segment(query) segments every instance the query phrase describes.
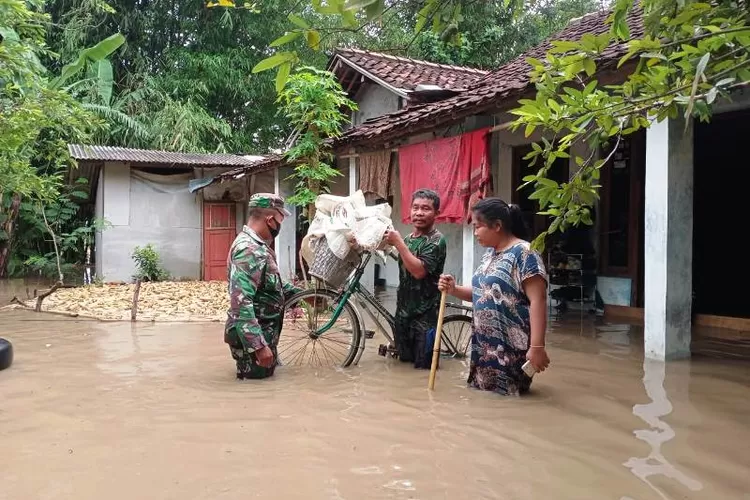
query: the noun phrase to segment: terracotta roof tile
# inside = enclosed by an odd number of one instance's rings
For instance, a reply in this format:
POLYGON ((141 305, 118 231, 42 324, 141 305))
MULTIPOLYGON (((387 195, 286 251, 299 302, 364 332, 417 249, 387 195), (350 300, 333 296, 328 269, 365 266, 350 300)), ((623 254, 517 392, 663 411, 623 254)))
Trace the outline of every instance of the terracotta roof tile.
MULTIPOLYGON (((578 40, 586 33, 597 35, 603 33, 610 28, 606 21, 611 11, 599 11, 570 22, 567 27, 538 46, 528 51, 517 58, 470 84, 468 89, 455 96, 441 101, 413 106, 371 119, 356 127, 347 130, 334 144, 337 148, 350 145, 363 144, 378 145, 399 137, 415 135, 429 130, 434 127, 457 122, 471 115, 498 109, 511 98, 516 98, 530 87, 528 74, 531 67, 525 62, 528 57, 543 59, 553 40, 578 40)), ((626 51, 626 43, 616 43, 607 48, 598 62, 598 70, 611 68, 626 51)), ((629 15, 628 20, 632 38, 640 38, 643 34, 642 10, 634 9, 629 15)))
POLYGON ((421 84, 437 85, 445 89, 458 90, 467 88, 470 83, 486 75, 488 71, 474 68, 441 64, 350 48, 338 48, 334 54, 334 58, 338 57, 356 66, 378 78, 387 84, 404 91, 411 91, 421 84))

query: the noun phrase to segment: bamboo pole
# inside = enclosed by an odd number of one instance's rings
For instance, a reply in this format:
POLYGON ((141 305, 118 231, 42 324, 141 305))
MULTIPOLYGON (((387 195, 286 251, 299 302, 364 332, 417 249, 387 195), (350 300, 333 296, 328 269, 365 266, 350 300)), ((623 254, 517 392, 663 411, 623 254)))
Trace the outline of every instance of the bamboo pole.
POLYGON ((447 293, 444 290, 441 295, 441 299, 434 345, 433 350, 433 354, 428 385, 428 390, 434 390, 435 379, 439 356, 443 323, 445 313, 447 293))

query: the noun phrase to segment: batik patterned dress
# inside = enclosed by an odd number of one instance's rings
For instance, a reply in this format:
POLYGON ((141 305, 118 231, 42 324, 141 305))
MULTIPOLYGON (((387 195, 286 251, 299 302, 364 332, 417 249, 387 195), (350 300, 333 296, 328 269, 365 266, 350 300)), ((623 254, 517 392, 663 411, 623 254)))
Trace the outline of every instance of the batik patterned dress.
POLYGON ((523 281, 537 275, 547 278, 543 262, 539 254, 531 250, 528 242, 522 241, 502 251, 488 249, 474 274, 472 282, 473 296, 473 321, 470 371, 467 383, 473 387, 506 395, 518 395, 529 390, 531 380, 522 370, 530 340, 530 302, 523 290, 523 281))

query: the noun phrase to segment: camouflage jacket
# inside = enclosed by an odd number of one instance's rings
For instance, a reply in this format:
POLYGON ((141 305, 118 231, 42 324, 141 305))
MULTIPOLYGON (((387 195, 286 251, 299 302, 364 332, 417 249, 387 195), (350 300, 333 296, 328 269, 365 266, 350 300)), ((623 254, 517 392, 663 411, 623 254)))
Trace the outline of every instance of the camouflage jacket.
POLYGON ((422 261, 427 274, 423 279, 418 279, 411 275, 403 264, 403 260, 399 256, 399 285, 397 293, 397 306, 396 315, 402 317, 413 317, 421 315, 431 309, 435 310, 439 307, 440 295, 437 285, 439 278, 443 271, 447 250, 445 237, 435 228, 427 234, 416 237, 411 234, 403 240, 413 255, 422 261))
POLYGON ((224 338, 226 343, 236 345, 240 344, 251 352, 277 343, 282 328, 284 301, 299 290, 288 283, 282 283, 274 252, 263 239, 245 225, 232 244, 228 257, 228 288, 230 303, 224 338))

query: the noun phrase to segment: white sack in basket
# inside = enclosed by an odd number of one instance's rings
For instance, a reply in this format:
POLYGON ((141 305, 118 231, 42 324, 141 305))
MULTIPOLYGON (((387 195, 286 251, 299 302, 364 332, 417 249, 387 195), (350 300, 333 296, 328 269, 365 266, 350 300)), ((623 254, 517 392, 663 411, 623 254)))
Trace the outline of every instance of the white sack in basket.
POLYGON ((336 205, 331 217, 331 222, 327 228, 325 235, 329 249, 340 259, 345 259, 351 248, 345 236, 354 230, 356 226, 355 208, 352 203, 347 200, 336 205))
POLYGON ((382 246, 385 233, 393 225, 389 218, 381 216, 376 216, 358 220, 355 227, 354 234, 357 244, 365 250, 372 252, 382 246))
POLYGON ((322 194, 317 197, 315 202, 316 212, 316 216, 319 214, 327 216, 330 216, 337 204, 347 200, 347 197, 336 196, 327 194, 322 194))
POLYGON ((359 246, 366 250, 373 251, 387 247, 382 241, 385 232, 392 227, 391 216, 392 208, 387 204, 381 204, 373 206, 367 206, 363 192, 359 190, 352 195, 344 197, 327 194, 319 195, 315 202, 316 214, 302 242, 301 251, 302 257, 310 265, 314 258, 314 247, 316 240, 325 236, 328 247, 338 258, 344 260, 352 249, 346 236, 353 235, 359 246))
POLYGON ((360 207, 356 209, 355 215, 358 220, 363 219, 374 217, 384 217, 390 219, 391 217, 392 209, 390 205, 386 203, 370 206, 360 207))
POLYGON ((320 211, 325 215, 331 216, 338 205, 342 203, 349 203, 356 209, 367 206, 363 191, 359 190, 352 195, 345 197, 326 194, 319 195, 316 199, 315 203, 316 211, 320 211))

